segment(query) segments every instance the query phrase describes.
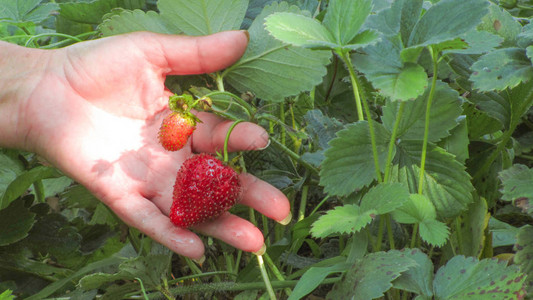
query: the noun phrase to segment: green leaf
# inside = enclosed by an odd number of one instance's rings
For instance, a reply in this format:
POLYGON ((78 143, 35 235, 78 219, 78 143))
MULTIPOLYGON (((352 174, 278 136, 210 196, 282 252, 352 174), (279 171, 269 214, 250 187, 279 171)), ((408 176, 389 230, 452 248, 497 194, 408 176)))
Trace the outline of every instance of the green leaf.
POLYGON ((39 218, 29 233, 29 236, 23 240, 25 246, 32 250, 35 253, 48 253, 54 257, 57 262, 66 264, 73 259, 77 259, 81 254, 79 250, 82 237, 78 232, 76 228, 70 225, 65 216, 55 213, 51 214, 47 214, 39 218))
POLYGON ((447 225, 435 219, 428 219, 419 223, 419 234, 422 239, 429 244, 433 246, 440 247, 444 245, 448 239, 450 233, 449 229, 447 225))
POLYGON ((511 90, 506 92, 502 94, 511 106, 511 112, 509 128, 516 128, 519 124, 523 122, 522 118, 529 110, 533 104, 533 80, 528 80, 527 82, 520 84, 516 87, 511 90))
POLYGON ((525 48, 529 48, 533 43, 533 24, 529 22, 529 24, 522 26, 524 27, 517 27, 521 29, 521 31, 517 38, 517 42, 516 44, 520 47, 525 48))
POLYGON ((13 295, 12 294, 13 291, 9 290, 7 290, 3 291, 0 295, 0 300, 13 300, 15 296, 13 295))
POLYGON ((324 26, 329 30, 337 44, 344 46, 352 43, 352 41, 356 36, 370 13, 372 6, 372 0, 331 0, 329 3, 323 22, 324 26))
MULTIPOLYGON (((533 187, 531 183, 533 179, 533 169, 521 164, 516 164, 509 168, 499 173, 499 177, 502 182, 503 188, 501 191, 502 195, 501 200, 512 201, 517 206, 533 201, 533 187)), ((527 205, 524 213, 533 214, 533 206, 527 205)))
POLYGON ((49 167, 43 166, 39 166, 34 168, 19 175, 15 180, 10 183, 5 192, 0 202, 0 209, 6 207, 15 199, 25 193, 30 186, 35 182, 42 179, 51 178, 56 178, 62 176, 57 169, 49 167))
MULTIPOLYGON (((429 128, 428 138, 430 142, 436 142, 449 135, 451 130, 458 124, 457 119, 462 114, 461 100, 458 92, 452 89, 446 84, 440 81, 437 81, 430 113, 431 124, 429 128)), ((428 97, 431 89, 427 88, 425 92, 414 101, 410 101, 405 104, 404 112, 401 118, 397 134, 398 138, 410 140, 423 140, 425 128, 425 117, 428 97)), ((383 124, 392 133, 400 103, 389 101, 383 110, 383 124)))
POLYGON ((36 294, 35 294, 25 299, 29 300, 33 300, 42 299, 47 297, 63 287, 65 285, 73 282, 79 278, 86 274, 93 273, 98 270, 108 267, 117 265, 127 259, 121 255, 117 255, 101 260, 91 263, 81 268, 70 275, 64 278, 58 280, 52 283, 44 288, 36 294))
POLYGON ((489 2, 485 0, 472 0, 468 1, 458 0, 442 0, 431 6, 415 25, 407 43, 408 47, 417 46, 425 46, 438 44, 445 41, 452 40, 465 33, 475 28, 481 21, 482 17, 488 13, 488 8, 489 2))
POLYGON ((503 188, 501 191, 503 200, 512 201, 518 198, 524 197, 525 198, 533 198, 533 186, 531 186, 531 180, 533 180, 533 170, 526 166, 521 164, 514 164, 511 168, 504 170, 500 172, 499 177, 502 182, 503 188))
POLYGON ((444 266, 440 268, 436 274, 434 282, 434 292, 437 299, 486 299, 488 295, 497 299, 511 299, 515 298, 520 299, 520 295, 524 296, 523 286, 526 278, 525 274, 520 273, 517 266, 507 266, 507 261, 494 259, 485 259, 480 261, 473 257, 455 256, 444 266))
POLYGON ((170 20, 187 35, 206 35, 223 31, 239 29, 244 18, 248 4, 248 0, 197 0, 193 1, 185 0, 158 0, 158 8, 163 19, 170 20))
POLYGON ((458 118, 459 124, 454 128, 450 131, 450 135, 439 142, 438 146, 445 150, 447 152, 454 155, 456 160, 463 164, 464 164, 469 157, 469 146, 470 142, 468 134, 468 125, 466 118, 463 116, 458 118))
POLYGON ((273 14, 267 17, 265 20, 266 29, 277 39, 285 43, 308 48, 318 48, 318 49, 326 47, 333 48, 338 47, 330 33, 322 24, 315 19, 302 15, 293 13, 283 12, 273 14))
POLYGON ((483 17, 481 22, 477 28, 480 31, 486 31, 499 36, 504 39, 502 46, 507 47, 516 45, 517 38, 521 31, 522 27, 518 21, 506 10, 502 8, 495 4, 490 4, 488 14, 483 17))
POLYGON ((362 198, 360 207, 362 211, 376 211, 379 215, 389 213, 402 206, 409 198, 409 193, 406 187, 398 183, 382 183, 370 189, 362 198))
MULTIPOLYGON (((454 159, 453 155, 447 153, 442 149, 431 144, 428 144, 424 177, 423 195, 424 193, 434 205, 439 218, 455 217, 459 214, 473 201, 471 193, 473 189, 469 174, 465 171, 465 167, 454 159)), ((412 194, 418 192, 418 181, 420 169, 420 161, 422 146, 422 142, 418 141, 403 141, 398 145, 391 178, 395 181, 403 183, 408 185, 412 194)))
POLYGON ((98 26, 98 30, 102 33, 103 36, 108 36, 140 31, 146 31, 169 34, 179 34, 181 32, 177 26, 168 20, 160 16, 160 15, 153 11, 144 12, 140 10, 135 10, 131 11, 123 11, 106 19, 98 26))
POLYGON ((321 149, 325 149, 330 148, 328 144, 335 136, 338 131, 344 129, 344 125, 339 121, 337 119, 328 117, 323 114, 321 110, 317 109, 308 110, 304 117, 306 125, 306 131, 308 135, 316 140, 318 145, 321 149))
POLYGON ((474 84, 474 88, 484 91, 501 90, 508 88, 512 88, 523 82, 530 81, 533 76, 533 67, 530 60, 526 55, 525 50, 520 48, 502 48, 484 55, 475 62, 472 66, 473 72, 470 79, 474 84))
POLYGON ((519 231, 517 237, 517 242, 514 248, 516 252, 514 259, 515 264, 519 265, 521 273, 527 274, 526 287, 526 291, 529 296, 533 293, 533 260, 531 259, 533 256, 533 226, 529 225, 524 225, 519 231))
POLYGON ((495 92, 486 92, 482 93, 472 92, 468 100, 474 104, 476 108, 484 112, 489 116, 499 121, 504 128, 508 128, 510 124, 511 114, 512 116, 511 108, 511 104, 505 95, 505 93, 499 94, 495 92))
POLYGON ((14 243, 26 237, 34 224, 35 214, 30 212, 24 205, 24 201, 21 199, 12 202, 7 208, 0 210, 0 228, 3 228, 0 232, 0 246, 3 246, 14 243))
POLYGON ((388 290, 392 287, 392 281, 399 277, 404 272, 416 265, 415 261, 407 257, 400 251, 393 250, 388 252, 378 252, 370 254, 355 263, 347 272, 341 282, 337 283, 331 291, 327 294, 327 299, 351 299, 358 300, 379 298, 388 290))
POLYGON ((500 45, 503 41, 503 38, 497 35, 484 31, 471 30, 465 34, 460 38, 451 41, 459 41, 457 48, 449 49, 444 48, 446 44, 445 42, 440 46, 443 51, 443 55, 452 53, 463 54, 481 54, 489 52, 500 45), (467 46, 464 48, 461 46, 467 46))
POLYGON ((64 192, 68 187, 72 185, 73 181, 72 179, 66 176, 60 176, 62 177, 43 179, 42 181, 44 188, 44 197, 46 198, 55 196, 60 193, 64 192))
POLYGON ((356 68, 363 72, 375 88, 380 90, 383 95, 390 98, 394 101, 398 100, 403 101, 414 99, 423 93, 427 86, 427 75, 424 70, 420 65, 413 63, 402 63, 400 56, 401 45, 388 39, 384 39, 377 44, 364 47, 364 54, 353 54, 353 61, 356 68))
MULTIPOLYGON (((402 0, 398 0, 391 3, 390 7, 384 9, 375 14, 369 15, 367 22, 367 27, 377 30, 387 37, 395 36, 399 33, 400 27, 400 21, 402 6, 406 1, 402 0)), ((411 3, 416 1, 407 1, 411 3)))
MULTIPOLYGON (((456 249, 452 253, 462 254, 467 256, 478 257, 481 255, 485 242, 485 238, 490 216, 486 200, 476 195, 473 202, 469 205, 468 210, 463 213, 458 219, 460 226, 457 227, 453 233, 452 238, 455 238, 453 245, 456 245, 456 249)), ((497 236, 493 234, 493 242, 497 236)))
POLYGON ((266 17, 277 12, 288 12, 297 14, 310 15, 304 11, 300 11, 295 5, 290 7, 285 1, 265 7, 263 11, 254 21, 249 29, 250 41, 247 50, 241 59, 222 73, 224 77, 233 87, 242 92, 250 91, 262 99, 277 102, 281 102, 286 97, 298 94, 303 91, 308 91, 321 82, 323 77, 326 73, 326 67, 331 56, 331 51, 315 51, 303 48, 287 45, 277 40, 266 31, 263 25, 266 17))
POLYGON ((58 5, 54 3, 41 3, 42 0, 0 0, 0 21, 8 22, 12 24, 18 24, 22 25, 25 23, 39 23, 47 18, 53 11, 58 9, 58 5))
POLYGON ((468 125, 468 134, 471 141, 480 140, 483 135, 494 133, 503 128, 503 124, 494 118, 490 116, 487 112, 477 109, 476 105, 472 103, 465 101, 464 106, 464 113, 466 117, 468 125))
POLYGON ((165 278, 170 262, 170 256, 161 254, 156 255, 152 254, 147 256, 141 256, 127 260, 120 264, 118 272, 110 274, 108 273, 97 273, 86 276, 80 280, 80 285, 83 289, 87 290, 99 288, 105 284, 119 280, 134 280, 139 277, 147 288, 155 288, 162 283, 162 278, 165 278))
POLYGON ((129 274, 135 278, 140 278, 145 285, 156 287, 160 285, 164 281, 161 279, 166 278, 169 268, 171 260, 171 255, 165 254, 152 254, 145 257, 139 257, 133 260, 126 261, 120 265, 120 270, 125 272, 129 274))
POLYGON ((326 277, 333 273, 342 272, 350 266, 344 263, 341 263, 326 267, 312 267, 307 270, 298 281, 291 294, 288 300, 298 300, 302 298, 311 292, 319 286, 326 277))
POLYGON ((24 170, 24 166, 21 161, 13 158, 5 154, 0 153, 0 196, 4 194, 5 191, 11 182, 17 178, 17 176, 21 174, 24 170))
POLYGON ((363 228, 372 221, 373 217, 377 212, 376 210, 363 211, 356 205, 345 205, 343 206, 339 206, 328 212, 313 223, 311 232, 314 237, 323 238, 333 234, 343 234, 357 232, 363 228))
POLYGON ((410 194, 407 202, 401 207, 395 210, 392 214, 393 217, 397 222, 405 224, 412 224, 419 223, 425 220, 430 220, 436 218, 436 212, 435 207, 433 204, 426 196, 418 194, 410 194))
POLYGON ((110 13, 112 9, 118 8, 122 8, 131 10, 136 9, 142 9, 145 5, 145 0, 94 0, 87 2, 63 2, 59 4, 60 11, 60 15, 65 18, 79 23, 94 24, 101 24, 104 14, 110 13))
MULTIPOLYGON (((336 138, 330 141, 330 148, 326 150, 325 154, 326 158, 323 162, 320 172, 320 185, 324 186, 325 192, 332 195, 346 196, 353 192, 370 184, 376 177, 375 167, 372 154, 372 148, 369 133, 368 123, 365 120, 349 125, 344 129, 338 132, 336 138)), ((384 169, 388 148, 388 143, 390 135, 381 124, 375 123, 374 130, 377 145, 377 150, 380 163, 380 168, 384 169)))
POLYGON ((520 229, 494 218, 495 217, 490 217, 489 224, 489 231, 492 235, 492 247, 494 248, 504 246, 514 246, 517 242, 517 237, 520 229))
POLYGON ((374 42, 379 38, 379 34, 377 31, 371 30, 366 30, 359 33, 351 40, 349 45, 346 45, 342 47, 342 48, 350 50, 355 50, 362 47, 363 46, 370 44, 374 42))
POLYGON ((363 197, 361 201, 361 207, 354 205, 345 205, 329 211, 318 219, 313 225, 312 234, 317 237, 324 237, 336 233, 344 234, 345 233, 354 233, 359 231, 372 221, 378 215, 389 213, 402 206, 409 199, 409 194, 406 188, 402 184, 396 183, 382 183, 370 189, 363 197))
POLYGON ((433 271, 434 267, 432 262, 426 254, 418 249, 404 249, 400 251, 410 259, 414 260, 417 263, 399 276, 393 283, 395 288, 411 292, 424 297, 426 297, 421 299, 432 299, 433 295, 433 271))

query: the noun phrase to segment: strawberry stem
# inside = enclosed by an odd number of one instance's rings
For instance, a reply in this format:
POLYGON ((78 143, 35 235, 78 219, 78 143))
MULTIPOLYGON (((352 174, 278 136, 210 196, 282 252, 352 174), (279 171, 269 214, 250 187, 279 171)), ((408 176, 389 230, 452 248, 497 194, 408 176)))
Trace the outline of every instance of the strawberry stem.
POLYGON ((256 255, 257 258, 261 273, 264 282, 268 293, 271 300, 273 300, 277 299, 275 295, 275 293, 271 284, 270 281, 269 277, 264 264, 263 259, 261 255, 256 255))
POLYGON ((223 152, 223 161, 226 165, 228 162, 228 148, 229 138, 233 130, 238 123, 243 122, 243 120, 236 120, 229 128, 225 138, 223 152))
POLYGON ((229 96, 234 99, 236 103, 232 103, 241 107, 247 114, 247 115, 251 117, 255 112, 255 110, 251 105, 241 98, 234 94, 226 91, 214 91, 203 96, 206 97, 210 97, 218 95, 224 95, 229 96))

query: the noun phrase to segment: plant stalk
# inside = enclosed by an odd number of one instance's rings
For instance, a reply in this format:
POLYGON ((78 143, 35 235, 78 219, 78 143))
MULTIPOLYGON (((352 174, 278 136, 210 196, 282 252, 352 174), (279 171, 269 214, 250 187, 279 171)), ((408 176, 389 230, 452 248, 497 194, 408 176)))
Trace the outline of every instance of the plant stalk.
POLYGON ((264 264, 263 259, 261 255, 256 255, 260 269, 262 277, 266 287, 268 293, 271 300, 275 300, 277 299, 275 295, 275 293, 272 286, 264 264))
POLYGON ((437 53, 434 53, 433 48, 429 47, 433 63, 433 75, 430 92, 428 96, 425 118, 425 125, 423 142, 422 149, 420 170, 419 175, 418 190, 418 194, 423 195, 423 190, 424 180, 428 141, 430 118, 431 105, 434 97, 436 86, 438 68, 437 53))
POLYGON ((371 117, 369 106, 363 93, 359 93, 361 86, 358 79, 348 54, 345 50, 340 53, 341 58, 347 66, 349 72, 355 99, 356 103, 358 116, 360 121, 364 120, 363 113, 361 107, 361 102, 367 116, 373 155, 374 162, 376 175, 378 182, 382 182, 381 170, 380 166, 374 130, 374 126, 373 121, 371 117))
POLYGON ((233 130, 238 123, 243 122, 242 120, 236 120, 230 127, 226 135, 224 143, 223 152, 224 163, 228 163, 228 145, 230 136, 233 130))
POLYGON ((358 118, 360 121, 364 120, 363 109, 361 103, 361 99, 359 91, 360 87, 354 69, 347 51, 339 50, 340 51, 336 51, 336 52, 341 58, 345 64, 349 72, 356 106, 358 118))
POLYGON ((385 169, 384 182, 389 182, 390 179, 393 155, 394 145, 395 147, 397 133, 399 126, 403 113, 405 107, 405 103, 403 100, 400 104, 396 117, 388 148, 387 160, 386 162, 385 169))

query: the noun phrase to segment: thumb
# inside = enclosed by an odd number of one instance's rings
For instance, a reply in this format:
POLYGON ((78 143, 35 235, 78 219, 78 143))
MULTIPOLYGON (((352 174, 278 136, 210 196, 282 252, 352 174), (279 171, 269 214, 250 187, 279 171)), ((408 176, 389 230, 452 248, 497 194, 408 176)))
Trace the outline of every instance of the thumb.
POLYGON ((204 36, 194 36, 171 35, 150 33, 149 43, 145 42, 142 47, 153 63, 162 69, 165 74, 170 75, 183 75, 209 73, 217 71, 229 66, 236 62, 245 52, 248 41, 248 32, 240 30, 226 31, 204 36))

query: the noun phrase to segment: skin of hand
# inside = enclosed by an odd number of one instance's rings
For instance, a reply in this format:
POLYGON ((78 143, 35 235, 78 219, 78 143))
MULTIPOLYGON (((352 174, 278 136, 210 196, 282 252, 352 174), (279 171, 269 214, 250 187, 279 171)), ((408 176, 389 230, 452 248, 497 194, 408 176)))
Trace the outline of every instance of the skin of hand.
MULTIPOLYGON (((199 113, 200 123, 185 148, 176 152, 166 152, 158 142, 157 135, 162 119, 169 112, 167 106, 170 93, 164 86, 165 76, 208 73, 222 69, 237 61, 245 51, 248 40, 244 31, 228 31, 201 37, 192 37, 141 32, 115 36, 79 43, 62 49, 48 50, 30 49, 0 42, 0 85, 0 146, 21 149, 37 153, 72 178, 86 187, 124 221, 179 254, 198 260, 203 259, 204 246, 200 238, 192 231, 174 226, 168 218, 175 176, 182 162, 193 153, 206 152, 212 153, 222 149, 226 134, 231 122, 208 113, 199 113)), ((192 228, 196 232, 211 236, 245 251, 254 252, 264 251, 262 234, 253 224, 227 212, 221 217, 192 228)), ((286 223, 290 218, 289 200, 279 190, 249 174, 240 174, 243 190, 241 203, 250 207, 279 222, 286 223)), ((264 129, 255 124, 244 122, 236 126, 229 139, 229 151, 262 149, 268 145, 268 136, 264 129)))

